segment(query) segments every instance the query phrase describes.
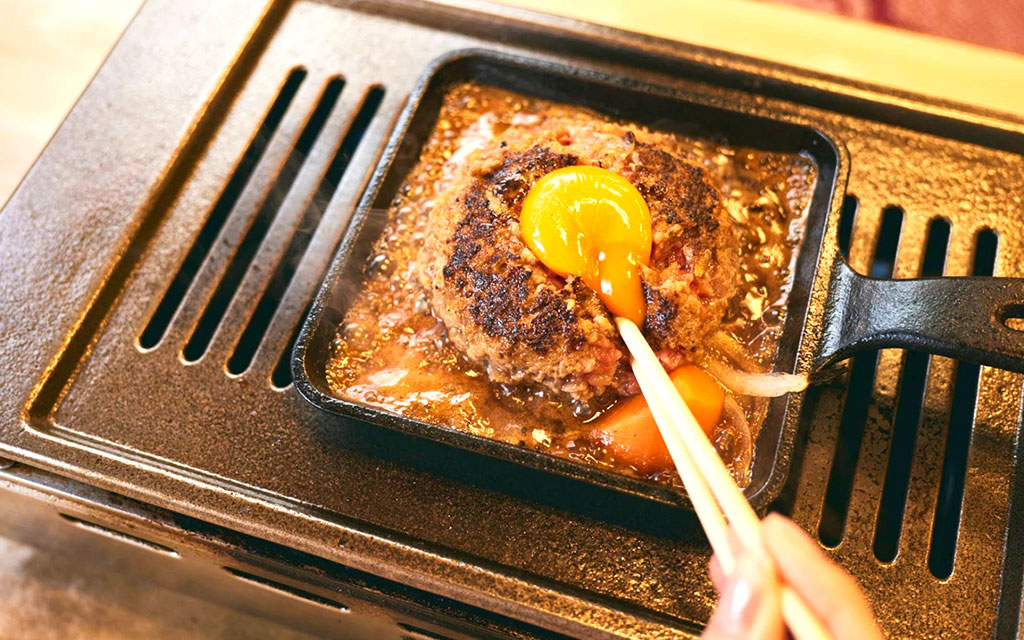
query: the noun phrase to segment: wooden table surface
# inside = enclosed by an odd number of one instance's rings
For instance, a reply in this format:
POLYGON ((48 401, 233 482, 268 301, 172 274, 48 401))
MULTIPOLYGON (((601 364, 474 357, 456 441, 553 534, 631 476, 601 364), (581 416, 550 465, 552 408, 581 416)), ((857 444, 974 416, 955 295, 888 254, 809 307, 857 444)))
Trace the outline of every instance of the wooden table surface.
POLYGON ((0 202, 5 202, 8 197, 83 90, 120 34, 141 5, 141 0, 0 0, 0 202))

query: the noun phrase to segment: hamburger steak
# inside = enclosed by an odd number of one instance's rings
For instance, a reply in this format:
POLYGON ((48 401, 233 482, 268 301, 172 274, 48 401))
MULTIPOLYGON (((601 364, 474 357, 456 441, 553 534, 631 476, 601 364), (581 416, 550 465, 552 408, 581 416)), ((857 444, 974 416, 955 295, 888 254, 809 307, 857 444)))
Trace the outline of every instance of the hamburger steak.
POLYGON ((555 111, 538 126, 510 126, 467 156, 431 209, 419 260, 419 280, 428 291, 432 313, 444 323, 449 341, 470 361, 482 367, 494 382, 541 385, 568 399, 587 403, 606 395, 633 395, 638 391, 628 365, 628 355, 609 314, 595 293, 578 277, 561 278, 541 264, 520 238, 519 220, 523 200, 536 180, 556 169, 577 165, 592 165, 615 171, 631 182, 643 196, 652 214, 653 249, 649 266, 640 268, 647 311, 642 331, 669 369, 695 359, 705 336, 719 327, 730 299, 738 291, 740 243, 717 190, 706 170, 673 154, 670 136, 617 124, 585 111, 555 111))

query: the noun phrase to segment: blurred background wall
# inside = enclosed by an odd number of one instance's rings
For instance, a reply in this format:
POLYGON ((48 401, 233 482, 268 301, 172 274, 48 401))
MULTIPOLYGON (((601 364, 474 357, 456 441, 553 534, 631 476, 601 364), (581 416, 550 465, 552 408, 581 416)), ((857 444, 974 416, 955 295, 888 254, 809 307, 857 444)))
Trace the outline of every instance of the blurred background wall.
POLYGON ((782 3, 881 23, 893 26, 991 47, 1024 53, 1024 0, 778 0, 782 3))

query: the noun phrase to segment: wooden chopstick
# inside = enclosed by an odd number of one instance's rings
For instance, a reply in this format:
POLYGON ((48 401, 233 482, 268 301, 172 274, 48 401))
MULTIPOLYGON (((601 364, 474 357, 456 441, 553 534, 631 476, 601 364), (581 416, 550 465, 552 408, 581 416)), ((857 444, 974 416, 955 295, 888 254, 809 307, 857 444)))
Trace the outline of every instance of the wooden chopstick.
MULTIPOLYGON (((763 549, 760 521, 675 387, 637 325, 628 319, 615 317, 617 327, 632 355, 631 363, 634 373, 711 545, 725 573, 730 573, 735 565, 735 556, 729 538, 730 527, 743 546, 752 549, 763 549)), ((781 602, 783 618, 797 640, 827 640, 832 636, 804 601, 788 585, 782 585, 781 602)))

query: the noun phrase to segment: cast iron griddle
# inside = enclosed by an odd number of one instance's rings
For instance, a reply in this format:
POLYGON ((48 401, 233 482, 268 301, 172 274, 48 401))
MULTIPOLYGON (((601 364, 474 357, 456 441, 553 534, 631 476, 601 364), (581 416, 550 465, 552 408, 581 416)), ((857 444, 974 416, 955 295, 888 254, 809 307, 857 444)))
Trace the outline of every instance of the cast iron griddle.
MULTIPOLYGON (((535 630, 590 637, 687 637, 707 619, 715 597, 705 574, 709 552, 694 519, 680 510, 579 484, 553 491, 549 481, 511 465, 321 413, 302 400, 289 383, 286 353, 397 117, 429 61, 468 47, 516 55, 656 86, 720 105, 753 103, 843 141, 849 161, 842 215, 829 218, 818 263, 830 265, 843 246, 855 271, 899 278, 925 274, 1021 276, 1024 125, 1021 121, 674 43, 483 4, 150 0, 2 213, 0 240, 0 455, 45 470, 479 608, 535 630)), ((855 357, 849 376, 807 394, 794 435, 788 481, 775 504, 828 544, 831 556, 855 573, 869 593, 885 629, 894 637, 1014 637, 1020 619, 1024 483, 1016 462, 1022 381, 1017 373, 887 349, 855 357)), ((819 344, 828 282, 820 278, 809 293, 805 344, 819 344)))

